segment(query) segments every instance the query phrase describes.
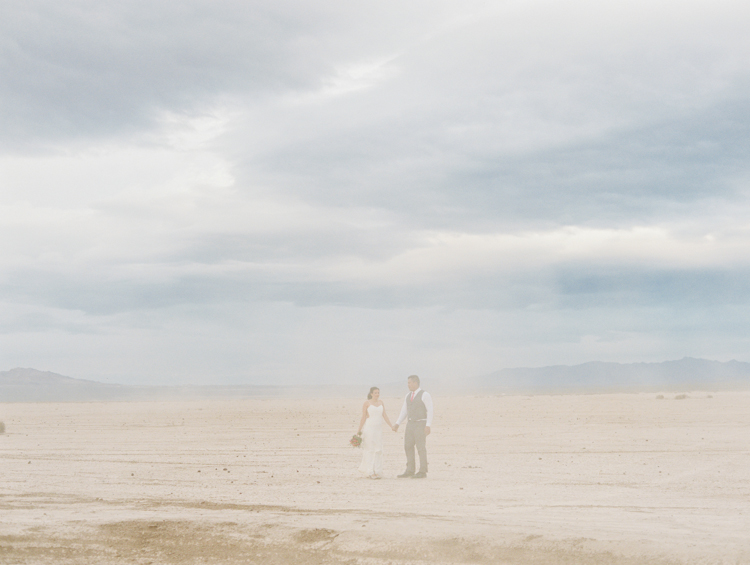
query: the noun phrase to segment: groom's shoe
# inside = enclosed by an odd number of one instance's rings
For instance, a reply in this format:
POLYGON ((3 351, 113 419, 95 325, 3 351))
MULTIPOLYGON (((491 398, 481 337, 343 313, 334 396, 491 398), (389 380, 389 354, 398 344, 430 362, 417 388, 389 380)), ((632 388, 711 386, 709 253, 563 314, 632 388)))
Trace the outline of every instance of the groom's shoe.
POLYGON ((407 471, 402 474, 398 475, 397 478, 410 478, 415 476, 415 474, 413 472, 409 472, 407 471))
POLYGON ((428 475, 424 472, 419 472, 415 474, 410 477, 414 479, 422 478, 426 478, 427 476, 428 475))

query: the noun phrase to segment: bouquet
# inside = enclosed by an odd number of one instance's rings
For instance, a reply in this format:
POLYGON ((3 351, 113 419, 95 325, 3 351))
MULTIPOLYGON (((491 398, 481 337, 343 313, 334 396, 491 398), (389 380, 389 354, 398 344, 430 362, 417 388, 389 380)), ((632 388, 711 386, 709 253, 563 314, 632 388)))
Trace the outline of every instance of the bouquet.
POLYGON ((358 434, 353 435, 349 442, 352 447, 360 447, 362 442, 362 440, 361 433, 356 433, 358 434))

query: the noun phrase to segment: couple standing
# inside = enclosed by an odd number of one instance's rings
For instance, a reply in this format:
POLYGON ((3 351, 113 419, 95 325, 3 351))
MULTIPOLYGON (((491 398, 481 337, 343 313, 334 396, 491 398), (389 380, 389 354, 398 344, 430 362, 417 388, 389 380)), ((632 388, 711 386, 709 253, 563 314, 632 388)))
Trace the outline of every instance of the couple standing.
POLYGON ((403 421, 407 420, 404 442, 407 462, 406 471, 397 478, 427 478, 426 436, 430 434, 433 412, 433 405, 431 395, 420 388, 420 378, 416 375, 410 375, 406 381, 410 392, 406 396, 399 416, 394 426, 392 425, 385 411, 384 405, 380 398, 380 390, 376 387, 372 387, 363 406, 363 413, 358 432, 362 437, 363 458, 359 469, 373 479, 381 478, 383 466, 383 444, 382 427, 383 421, 396 432, 403 421), (416 473, 415 448, 419 457, 419 471, 416 473))

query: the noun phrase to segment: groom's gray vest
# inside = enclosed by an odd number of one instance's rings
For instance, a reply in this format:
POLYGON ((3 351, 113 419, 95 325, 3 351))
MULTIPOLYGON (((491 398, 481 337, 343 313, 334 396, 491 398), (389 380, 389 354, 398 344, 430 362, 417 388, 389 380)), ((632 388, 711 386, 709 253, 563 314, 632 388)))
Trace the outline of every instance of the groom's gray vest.
POLYGON ((414 397, 413 402, 411 399, 411 394, 408 395, 406 400, 407 404, 407 412, 408 420, 426 420, 427 416, 427 410, 422 398, 424 391, 420 390, 414 397))

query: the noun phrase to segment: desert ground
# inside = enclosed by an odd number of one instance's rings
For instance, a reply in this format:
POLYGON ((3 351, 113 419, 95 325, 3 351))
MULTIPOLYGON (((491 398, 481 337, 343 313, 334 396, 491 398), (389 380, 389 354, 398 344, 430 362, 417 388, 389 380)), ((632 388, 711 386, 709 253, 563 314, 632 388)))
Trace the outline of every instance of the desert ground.
MULTIPOLYGON (((347 444, 358 423, 363 399, 254 399, 196 402, 0 403, 0 418, 7 427, 0 439, 0 564, 196 564, 200 563, 465 564, 615 564, 750 563, 750 393, 687 392, 687 399, 668 393, 592 395, 436 397, 433 433, 428 437, 429 475, 426 480, 396 479, 404 467, 403 433, 385 432, 385 478, 371 481, 357 472, 361 452, 347 444)), ((389 414, 395 421, 400 399, 385 398, 389 414)))

